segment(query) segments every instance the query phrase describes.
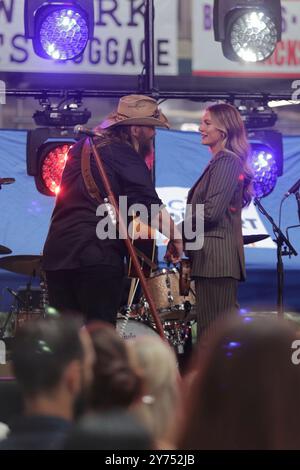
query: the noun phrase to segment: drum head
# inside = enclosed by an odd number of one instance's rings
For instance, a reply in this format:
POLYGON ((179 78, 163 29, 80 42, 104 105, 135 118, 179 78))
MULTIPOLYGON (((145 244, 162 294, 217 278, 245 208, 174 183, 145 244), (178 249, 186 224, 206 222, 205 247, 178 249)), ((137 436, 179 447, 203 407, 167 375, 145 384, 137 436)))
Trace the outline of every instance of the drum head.
POLYGON ((120 336, 126 340, 135 338, 139 336, 150 335, 157 336, 157 332, 153 328, 146 324, 140 321, 133 319, 128 320, 124 318, 125 319, 118 319, 116 327, 117 331, 120 335, 120 336))

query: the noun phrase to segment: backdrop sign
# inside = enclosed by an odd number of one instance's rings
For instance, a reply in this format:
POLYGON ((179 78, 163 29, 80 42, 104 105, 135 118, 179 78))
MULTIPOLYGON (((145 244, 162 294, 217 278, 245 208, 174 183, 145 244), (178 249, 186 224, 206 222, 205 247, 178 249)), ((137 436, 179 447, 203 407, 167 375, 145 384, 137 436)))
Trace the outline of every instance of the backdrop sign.
MULTIPOLYGON (((72 73, 112 74, 121 74, 128 75, 141 73, 144 59, 144 21, 143 10, 144 0, 94 0, 95 14, 95 29, 94 38, 89 43, 85 52, 82 57, 66 63, 53 62, 36 56, 33 50, 32 41, 24 38, 24 0, 0 0, 0 71, 13 72, 23 72, 72 73)), ((156 58, 155 65, 157 74, 164 75, 177 75, 177 14, 178 0, 155 0, 155 41, 154 45, 156 58)))
MULTIPOLYGON (((180 187, 158 187, 157 190, 159 196, 165 204, 168 211, 171 215, 175 223, 178 224, 183 221, 184 217, 188 192, 190 188, 184 188, 180 187)), ((249 235, 253 236, 261 234, 269 234, 263 220, 256 209, 253 203, 248 207, 243 209, 242 214, 242 225, 243 235, 249 235)), ((270 248, 274 249, 277 247, 270 237, 262 241, 248 245, 248 248, 259 248, 257 249, 270 248)), ((168 239, 158 232, 157 233, 157 246, 164 246, 168 244, 168 239)))
POLYGON ((223 56, 221 42, 214 42, 213 19, 213 0, 193 0, 193 75, 212 76, 237 77, 237 76, 287 78, 299 77, 300 73, 300 42, 299 38, 300 18, 300 0, 281 0, 282 10, 282 25, 283 29, 281 42, 277 44, 277 47, 273 55, 265 63, 246 64, 230 61, 223 56))

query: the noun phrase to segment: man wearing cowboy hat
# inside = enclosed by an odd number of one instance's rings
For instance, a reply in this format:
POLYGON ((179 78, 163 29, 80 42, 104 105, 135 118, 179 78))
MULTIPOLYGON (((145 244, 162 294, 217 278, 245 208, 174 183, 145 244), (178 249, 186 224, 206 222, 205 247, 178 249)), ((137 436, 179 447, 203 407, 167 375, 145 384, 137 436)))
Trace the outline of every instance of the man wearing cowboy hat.
MULTIPOLYGON (((124 276, 124 257, 127 253, 124 241, 117 238, 98 239, 96 229, 99 219, 96 214, 99 203, 90 191, 82 169, 82 162, 85 146, 83 139, 71 148, 61 184, 61 190, 58 196, 43 254, 43 267, 46 272, 50 305, 62 311, 67 310, 79 311, 85 315, 87 320, 100 319, 115 324, 122 293, 121 287, 124 276)), ((155 127, 169 128, 168 120, 158 108, 157 102, 151 97, 140 95, 129 95, 120 99, 117 111, 112 113, 95 130, 98 136, 95 142, 103 163, 113 192, 117 200, 121 196, 127 196, 128 207, 134 204, 143 204, 150 214, 152 206, 160 207, 150 221, 151 225, 173 240, 178 261, 182 254, 182 243, 181 236, 158 196, 156 192, 144 158, 153 150, 153 141, 155 134, 155 127)), ((93 156, 89 154, 90 171, 102 199, 107 196, 93 156)))

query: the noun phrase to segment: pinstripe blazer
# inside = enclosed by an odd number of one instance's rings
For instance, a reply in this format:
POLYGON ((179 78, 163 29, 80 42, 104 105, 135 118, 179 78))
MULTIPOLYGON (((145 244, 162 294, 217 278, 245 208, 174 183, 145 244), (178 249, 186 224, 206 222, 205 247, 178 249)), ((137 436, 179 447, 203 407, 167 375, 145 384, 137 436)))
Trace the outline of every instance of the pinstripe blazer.
POLYGON ((211 277, 232 277, 238 280, 245 280, 245 267, 241 215, 243 196, 243 172, 241 163, 236 154, 227 150, 222 150, 213 157, 201 176, 189 192, 187 202, 192 205, 192 210, 198 204, 204 204, 204 244, 202 249, 188 252, 192 262, 192 276, 211 277))

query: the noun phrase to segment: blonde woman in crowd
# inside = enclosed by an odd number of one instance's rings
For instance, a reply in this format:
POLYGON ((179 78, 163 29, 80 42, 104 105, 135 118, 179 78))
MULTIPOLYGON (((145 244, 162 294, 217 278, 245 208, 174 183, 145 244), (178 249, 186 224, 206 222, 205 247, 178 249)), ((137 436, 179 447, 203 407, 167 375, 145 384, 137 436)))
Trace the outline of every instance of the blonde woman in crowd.
POLYGON ((127 342, 132 364, 141 377, 142 381, 142 388, 143 392, 140 400, 131 407, 132 410, 151 433, 156 443, 157 448, 164 449, 170 449, 174 448, 173 439, 172 435, 174 428, 180 417, 180 409, 181 383, 177 365, 176 356, 172 348, 159 337, 147 336, 140 336, 133 340, 127 342))

